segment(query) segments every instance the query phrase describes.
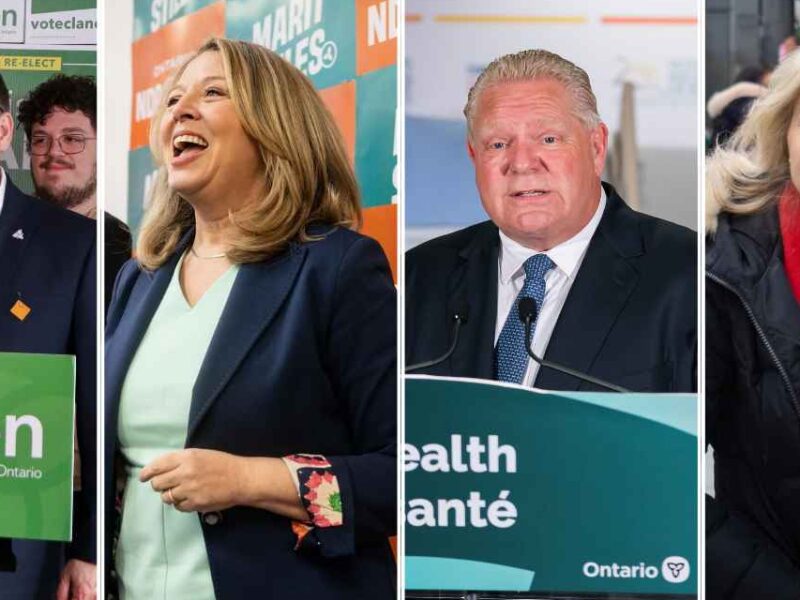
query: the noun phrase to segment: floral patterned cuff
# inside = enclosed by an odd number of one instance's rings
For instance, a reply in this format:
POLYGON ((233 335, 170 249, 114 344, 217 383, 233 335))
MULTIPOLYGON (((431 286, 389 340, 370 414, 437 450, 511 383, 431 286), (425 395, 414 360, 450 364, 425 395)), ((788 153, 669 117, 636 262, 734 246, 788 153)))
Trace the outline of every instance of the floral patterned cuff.
POLYGON ((297 544, 296 549, 305 545, 305 540, 314 528, 334 527, 343 525, 343 515, 340 491, 338 480, 332 466, 324 456, 307 454, 293 454, 282 458, 292 476, 301 501, 309 516, 309 520, 305 522, 293 521, 292 528, 297 537, 297 544))

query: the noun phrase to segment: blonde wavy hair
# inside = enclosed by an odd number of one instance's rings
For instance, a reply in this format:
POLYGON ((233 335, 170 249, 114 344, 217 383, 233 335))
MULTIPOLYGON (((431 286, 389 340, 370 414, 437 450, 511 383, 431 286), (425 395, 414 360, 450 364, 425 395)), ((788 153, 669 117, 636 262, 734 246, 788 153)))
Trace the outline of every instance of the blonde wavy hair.
POLYGON ((473 121, 479 96, 487 88, 502 83, 540 79, 552 79, 561 83, 572 96, 575 101, 576 114, 588 129, 594 129, 601 121, 597 108, 597 101, 591 86, 590 79, 586 71, 555 53, 541 49, 530 49, 499 57, 490 63, 480 74, 468 94, 468 99, 463 111, 467 121, 468 133, 472 136, 473 121))
POLYGON ((308 78, 279 55, 256 44, 221 38, 212 38, 187 59, 164 87, 165 93, 151 122, 150 147, 159 169, 137 244, 137 258, 145 269, 154 270, 166 262, 184 234, 195 222, 193 209, 186 200, 169 188, 158 131, 166 112, 166 96, 190 62, 204 52, 219 52, 232 102, 244 130, 258 145, 263 166, 264 190, 260 199, 228 214, 235 231, 226 257, 234 263, 258 262, 281 252, 294 240, 307 241, 314 239, 307 231, 308 224, 318 222, 352 228, 361 227, 362 219, 358 187, 340 132, 308 78))
POLYGON ((712 234, 716 231, 718 213, 748 214, 758 211, 779 198, 790 177, 787 136, 797 102, 800 97, 800 51, 790 54, 773 73, 770 80, 768 92, 754 102, 747 117, 736 132, 708 158, 706 169, 706 231, 712 234))

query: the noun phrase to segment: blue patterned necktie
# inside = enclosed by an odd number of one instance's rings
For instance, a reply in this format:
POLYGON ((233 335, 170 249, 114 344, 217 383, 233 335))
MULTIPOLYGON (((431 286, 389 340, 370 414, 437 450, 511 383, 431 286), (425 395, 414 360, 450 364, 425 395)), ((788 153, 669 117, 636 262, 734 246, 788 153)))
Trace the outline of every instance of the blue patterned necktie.
POLYGON ((523 265, 526 275, 523 287, 512 306, 497 342, 495 353, 495 371, 497 380, 514 383, 522 383, 526 371, 529 358, 525 348, 525 327, 519 317, 518 306, 520 298, 529 297, 534 299, 537 309, 536 321, 531 324, 531 341, 542 305, 545 293, 545 274, 555 266, 552 260, 545 254, 537 254, 528 258, 523 265))

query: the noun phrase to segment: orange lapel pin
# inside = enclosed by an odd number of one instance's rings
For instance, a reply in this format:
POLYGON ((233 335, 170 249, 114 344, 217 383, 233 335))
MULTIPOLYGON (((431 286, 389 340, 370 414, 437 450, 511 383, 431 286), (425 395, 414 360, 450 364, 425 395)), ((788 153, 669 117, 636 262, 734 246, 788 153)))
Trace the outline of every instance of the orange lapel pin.
POLYGON ((10 311, 18 320, 23 321, 25 320, 31 311, 31 308, 21 300, 18 299, 11 308, 10 311))

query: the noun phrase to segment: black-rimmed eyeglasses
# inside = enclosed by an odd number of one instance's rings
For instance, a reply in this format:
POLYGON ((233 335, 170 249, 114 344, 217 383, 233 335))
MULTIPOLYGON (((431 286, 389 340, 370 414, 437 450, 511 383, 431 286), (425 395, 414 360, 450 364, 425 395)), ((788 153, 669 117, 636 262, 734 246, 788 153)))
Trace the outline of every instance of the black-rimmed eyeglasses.
MULTIPOLYGON (((84 151, 88 140, 94 140, 94 138, 76 134, 64 134, 54 139, 63 153, 69 155, 78 154, 84 151)), ((50 152, 54 138, 47 135, 33 135, 29 141, 29 151, 31 155, 38 156, 44 156, 50 152)))

